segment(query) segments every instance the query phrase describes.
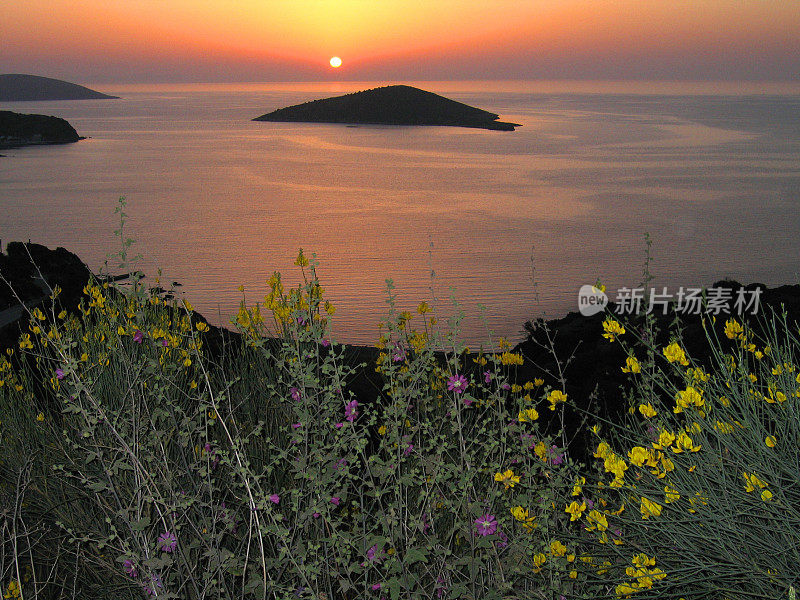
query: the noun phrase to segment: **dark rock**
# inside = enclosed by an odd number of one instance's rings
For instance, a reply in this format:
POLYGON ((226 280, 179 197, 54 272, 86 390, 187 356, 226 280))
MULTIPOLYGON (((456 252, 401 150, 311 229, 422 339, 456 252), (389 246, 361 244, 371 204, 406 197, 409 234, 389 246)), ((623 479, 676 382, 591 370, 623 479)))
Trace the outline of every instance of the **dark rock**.
POLYGON ((322 99, 280 109, 253 119, 257 121, 290 122, 310 122, 356 124, 417 125, 455 126, 508 131, 513 131, 518 124, 498 122, 499 115, 464 104, 414 87, 403 85, 393 85, 330 98, 322 99))
POLYGON ((66 120, 57 117, 34 114, 22 114, 9 111, 0 111, 0 148, 30 145, 72 143, 82 139, 75 130, 66 120))
POLYGON ((117 97, 107 95, 79 85, 56 79, 24 74, 1 74, 0 79, 0 101, 41 101, 95 99, 116 99, 117 97))

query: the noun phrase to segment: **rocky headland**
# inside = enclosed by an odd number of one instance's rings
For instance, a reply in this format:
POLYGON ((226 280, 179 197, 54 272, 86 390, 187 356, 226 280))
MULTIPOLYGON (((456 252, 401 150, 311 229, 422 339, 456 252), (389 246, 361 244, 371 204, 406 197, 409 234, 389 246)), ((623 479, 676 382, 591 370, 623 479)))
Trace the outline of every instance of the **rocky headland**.
POLYGON ((498 121, 499 115, 461 103, 421 89, 405 85, 392 85, 330 98, 321 99, 279 109, 252 120, 257 121, 359 124, 453 126, 508 131, 512 131, 520 125, 498 121))
POLYGON ((57 79, 25 74, 0 74, 0 101, 10 102, 29 101, 75 100, 96 99, 116 99, 117 97, 104 94, 83 86, 57 79))
POLYGON ((7 111, 0 111, 0 148, 11 148, 29 145, 60 144, 76 142, 83 139, 67 121, 58 117, 35 114, 24 114, 7 111))

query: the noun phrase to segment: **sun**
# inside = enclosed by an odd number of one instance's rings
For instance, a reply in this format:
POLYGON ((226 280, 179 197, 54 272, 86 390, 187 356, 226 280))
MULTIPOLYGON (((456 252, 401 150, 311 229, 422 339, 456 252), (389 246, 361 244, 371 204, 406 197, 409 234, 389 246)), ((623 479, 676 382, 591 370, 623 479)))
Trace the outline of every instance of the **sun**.
POLYGON ((331 67, 335 68, 339 68, 342 64, 342 59, 337 56, 335 56, 331 58, 329 62, 330 62, 331 67))

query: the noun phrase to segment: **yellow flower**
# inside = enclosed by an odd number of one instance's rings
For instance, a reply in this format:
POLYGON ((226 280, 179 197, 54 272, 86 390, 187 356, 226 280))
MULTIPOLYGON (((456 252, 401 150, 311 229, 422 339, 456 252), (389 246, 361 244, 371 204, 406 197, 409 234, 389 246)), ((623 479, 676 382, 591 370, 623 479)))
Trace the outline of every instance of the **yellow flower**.
POLYGON ((43 412, 39 412, 36 418, 38 422, 43 422, 45 417, 43 412))
POLYGON ((523 365, 523 358, 521 354, 510 353, 505 351, 500 358, 502 364, 507 366, 512 365, 523 365))
POLYGON ((381 425, 378 430, 379 435, 385 435, 387 429, 385 425, 381 425))
POLYGON ((512 470, 510 468, 503 473, 499 472, 495 474, 494 478, 496 482, 500 482, 504 484, 505 489, 512 488, 518 483, 520 483, 520 477, 514 474, 512 470))
POLYGON ((550 551, 552 556, 556 557, 560 557, 566 555, 567 548, 564 544, 557 540, 553 540, 550 544, 550 551))
POLYGON ((577 501, 573 501, 566 507, 565 512, 570 513, 570 521, 574 521, 579 519, 586 510, 587 506, 584 500, 579 505, 577 501))
POLYGON ((294 263, 294 265, 298 266, 305 267, 309 265, 309 263, 308 259, 304 256, 303 249, 301 248, 300 247, 299 252, 297 258, 294 263))
POLYGON ((680 499, 680 495, 677 490, 668 486, 664 486, 665 496, 665 502, 666 504, 674 502, 680 499))
POLYGON ((641 372, 641 367, 639 362, 634 356, 630 356, 626 358, 626 366, 621 368, 622 372, 627 373, 632 373, 636 374, 641 372))
POLYGON ((631 464, 640 467, 644 465, 649 459, 649 454, 648 450, 642 447, 637 446, 631 449, 628 454, 631 464))
POLYGON ((672 410, 676 414, 683 412, 683 410, 691 406, 701 409, 704 404, 704 400, 702 396, 702 390, 698 390, 691 386, 677 393, 675 398, 676 402, 676 407, 672 410))
POLYGON ((207 323, 203 322, 198 322, 196 325, 196 329, 201 332, 205 332, 209 330, 209 327, 207 323))
POLYGON ((741 336, 743 332, 743 328, 737 321, 733 319, 729 319, 726 323, 725 328, 725 334, 729 339, 733 339, 737 338, 741 336))
POLYGON ((417 310, 418 314, 423 315, 427 313, 431 312, 431 310, 427 302, 423 301, 418 305, 417 310))
POLYGON ((549 393, 547 400, 548 400, 550 404, 550 410, 554 411, 558 403, 565 403, 567 399, 567 395, 559 390, 554 390, 549 393))
POLYGON ((537 420, 539 416, 537 411, 533 408, 527 408, 529 409, 524 409, 519 412, 518 417, 519 422, 533 421, 537 420))
MULTIPOLYGON (((538 387, 542 386, 544 384, 544 380, 540 378, 535 378, 534 381, 534 385, 538 387)), ((798 376, 798 383, 800 383, 800 373, 798 376)))
POLYGON ((766 489, 761 492, 761 499, 766 502, 772 499, 773 495, 770 490, 766 489))
POLYGON ((676 343, 674 342, 664 348, 663 353, 667 360, 671 363, 678 363, 684 366, 688 366, 689 363, 683 349, 676 343))
POLYGON ((663 508, 661 505, 646 498, 642 496, 641 500, 640 511, 641 511, 642 519, 649 519, 651 516, 656 517, 660 516, 663 508))
POLYGON ((599 531, 606 531, 608 528, 608 524, 606 516, 593 508, 588 514, 586 518, 587 522, 591 525, 586 530, 592 530, 596 529, 599 531))
POLYGON ((744 472, 743 475, 746 481, 745 491, 749 493, 757 489, 762 489, 767 487, 767 483, 763 481, 755 474, 751 474, 747 472, 744 472))
POLYGON ((775 437, 770 435, 765 438, 765 443, 768 447, 773 448, 776 446, 776 439, 775 437))
POLYGON ((582 476, 578 476, 571 492, 571 496, 579 496, 582 492, 582 486, 586 484, 586 479, 582 476))
POLYGON ((542 553, 538 553, 534 555, 533 560, 536 573, 541 569, 541 567, 546 561, 546 556, 542 553))
POLYGON ((604 330, 603 337, 613 342, 620 336, 626 333, 626 331, 620 323, 608 316, 603 322, 602 325, 604 330))
POLYGON ((657 412, 649 402, 645 404, 640 404, 638 408, 639 412, 646 418, 651 418, 657 415, 657 412))

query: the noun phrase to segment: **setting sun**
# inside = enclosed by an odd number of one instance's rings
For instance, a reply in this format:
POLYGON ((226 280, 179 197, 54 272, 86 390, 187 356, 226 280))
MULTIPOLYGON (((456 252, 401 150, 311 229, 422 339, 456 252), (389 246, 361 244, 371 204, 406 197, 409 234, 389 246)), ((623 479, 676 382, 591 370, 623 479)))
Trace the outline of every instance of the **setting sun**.
POLYGON ((333 68, 337 68, 341 66, 342 62, 341 58, 335 56, 330 59, 330 64, 333 68))

